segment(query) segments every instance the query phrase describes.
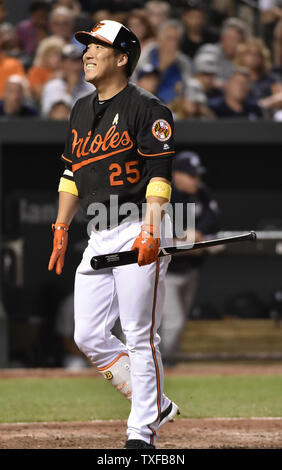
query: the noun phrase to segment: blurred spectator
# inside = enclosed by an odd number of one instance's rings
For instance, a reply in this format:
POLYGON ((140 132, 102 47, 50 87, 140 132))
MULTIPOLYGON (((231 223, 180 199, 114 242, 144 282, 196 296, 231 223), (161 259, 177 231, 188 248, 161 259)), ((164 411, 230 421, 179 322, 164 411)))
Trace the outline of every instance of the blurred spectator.
POLYGON ((21 49, 25 52, 32 56, 34 55, 37 47, 40 41, 45 38, 48 34, 48 19, 50 8, 50 4, 46 1, 32 1, 30 8, 30 18, 22 21, 17 25, 17 33, 19 40, 21 49))
POLYGON ((62 74, 61 69, 61 55, 64 42, 62 38, 55 36, 50 36, 42 40, 37 50, 33 65, 28 72, 28 77, 33 98, 40 103, 43 88, 47 81, 58 77, 62 74))
MULTIPOLYGON (((206 171, 201 162, 199 155, 194 152, 182 151, 174 159, 172 170, 172 185, 171 204, 173 211, 174 240, 176 245, 200 241, 216 233, 219 229, 219 212, 217 203, 206 186, 202 181, 202 176, 206 171), (187 215, 187 204, 195 203, 195 238, 189 231, 189 221, 187 215), (177 231, 183 223, 184 237, 180 239, 177 231), (181 217, 179 213, 180 203, 182 206, 181 217), (177 214, 181 220, 176 219, 177 214)), ((201 268, 205 259, 205 251, 198 250, 188 255, 174 256, 169 264, 166 279, 166 292, 163 315, 160 330, 162 339, 160 347, 165 365, 174 365, 177 361, 176 357, 179 353, 181 336, 193 305, 201 268)))
POLYGON ((3 24, 1 29, 0 27, 0 71, 1 69, 0 78, 0 99, 2 98, 4 85, 7 79, 11 75, 17 74, 20 75, 25 76, 24 68, 21 62, 17 59, 12 57, 8 57, 4 50, 5 38, 5 33, 3 33, 3 24))
POLYGON ((174 115, 175 120, 189 118, 215 118, 214 114, 207 105, 209 97, 214 95, 214 89, 218 95, 217 88, 214 88, 214 80, 217 69, 217 65, 213 55, 206 53, 202 53, 196 56, 194 66, 194 73, 193 77, 189 78, 182 90, 179 90, 179 96, 172 102, 168 104, 174 115))
POLYGON ((210 23, 214 26, 217 31, 221 31, 220 30, 224 21, 230 17, 236 16, 236 3, 239 3, 232 0, 210 0, 209 5, 209 19, 210 23))
POLYGON ((9 54, 10 50, 17 46, 18 41, 17 40, 17 36, 16 38, 13 36, 14 28, 12 24, 7 22, 2 22, 0 23, 0 27, 2 42, 2 47, 5 52, 5 53, 9 54))
MULTIPOLYGON (((128 12, 136 8, 143 8, 142 2, 137 0, 92 0, 92 2, 87 6, 86 10, 91 14, 92 20, 92 25, 106 19, 117 21, 125 25, 128 16, 128 12)), ((85 10, 85 3, 83 0, 82 5, 85 10)))
POLYGON ((162 24, 167 21, 170 17, 171 12, 171 8, 169 2, 164 1, 160 1, 150 0, 152 1, 148 1, 145 5, 145 12, 152 26, 154 31, 157 31, 162 24))
POLYGON ((273 84, 280 82, 279 78, 275 74, 271 73, 271 57, 270 52, 262 40, 261 38, 251 37, 244 43, 239 45, 234 62, 237 66, 248 68, 251 84, 250 95, 249 97, 257 100, 272 95, 273 91, 273 84))
POLYGON ((186 4, 183 9, 182 18, 185 30, 182 40, 181 45, 182 52, 184 52, 189 58, 193 59, 197 51, 203 44, 210 43, 214 43, 218 41, 218 35, 213 31, 207 27, 206 15, 204 3, 200 0, 186 0, 186 4))
POLYGON ((141 45, 141 49, 143 50, 145 46, 153 41, 155 36, 154 31, 151 25, 145 12, 141 10, 133 10, 128 16, 126 26, 130 29, 135 33, 139 40, 141 45))
POLYGON ((273 62, 274 66, 280 69, 282 68, 282 4, 282 0, 259 0, 260 16, 261 22, 263 26, 263 36, 265 41, 267 45, 273 52, 273 62))
MULTIPOLYGON (((261 28, 259 14, 258 4, 258 0, 240 0, 238 3, 236 2, 236 16, 245 22, 248 28, 249 34, 255 36, 261 34, 261 28)), ((233 16, 235 15, 230 15, 233 16)))
POLYGON ((61 98, 59 98, 49 105, 51 106, 48 116, 49 119, 56 120, 69 120, 70 115, 72 107, 72 99, 70 96, 66 95, 61 98))
POLYGON ((215 79, 217 72, 217 63, 213 54, 209 54, 208 52, 204 52, 197 55, 194 62, 194 77, 200 84, 206 97, 206 99, 210 98, 215 95, 219 94, 217 89, 215 85, 215 79))
MULTIPOLYGON (((115 1, 115 0, 111 3, 113 3, 113 7, 111 8, 111 12, 113 20, 121 23, 124 24, 126 23, 128 15, 128 12, 133 9, 134 5, 134 0, 129 0, 115 1), (131 4, 132 2, 132 6, 131 8, 131 4)), ((104 19, 106 19, 105 16, 104 19)))
POLYGON ((57 7, 52 10, 50 14, 49 21, 49 25, 50 33, 63 39, 67 43, 75 41, 73 36, 75 25, 75 15, 71 9, 64 7, 57 7))
POLYGON ((54 4, 54 8, 61 6, 65 7, 73 11, 75 17, 79 16, 79 15, 81 12, 81 5, 79 1, 77 0, 55 0, 54 4))
POLYGON ((229 18, 224 23, 220 35, 220 42, 217 44, 208 44, 204 45, 198 50, 198 54, 205 52, 213 54, 217 63, 217 86, 221 87, 224 86, 224 82, 229 79, 233 71, 233 62, 236 55, 238 46, 246 40, 247 35, 247 31, 244 23, 237 18, 229 18))
POLYGON ((0 23, 1 25, 4 21, 5 22, 7 15, 7 11, 6 7, 5 2, 4 0, 0 0, 0 23))
POLYGON ((94 91, 94 86, 84 81, 83 64, 80 51, 72 44, 66 44, 62 50, 61 66, 62 68, 62 77, 51 80, 47 82, 43 89, 41 103, 43 115, 47 116, 49 113, 54 100, 60 99, 66 95, 69 95, 72 99, 72 105, 80 98, 94 91))
POLYGON ((90 10, 92 15, 93 24, 95 24, 105 19, 114 20, 114 14, 113 1, 109 0, 100 0, 92 4, 92 6, 90 10))
POLYGON ((273 119, 275 121, 282 121, 282 83, 277 83, 277 82, 272 85, 272 89, 273 93, 271 96, 261 99, 258 103, 260 106, 264 111, 264 113, 265 117, 273 119))
POLYGON ((237 1, 233 0, 209 0, 209 20, 212 27, 219 31, 220 31, 222 24, 227 18, 236 16, 238 18, 243 20, 248 26, 250 32, 254 35, 256 30, 258 26, 258 13, 257 15, 258 7, 258 0, 241 0, 237 1))
POLYGON ((175 121, 180 119, 197 118, 213 118, 215 117, 213 113, 207 106, 207 99, 203 88, 201 84, 197 79, 193 78, 189 78, 184 88, 179 87, 179 93, 176 99, 169 103, 168 106, 172 112, 175 121))
POLYGON ((33 117, 38 115, 38 111, 25 103, 27 91, 27 79, 19 75, 11 75, 6 81, 4 87, 2 100, 0 102, 0 116, 8 118, 21 117, 33 117))
POLYGON ((249 73, 247 69, 239 68, 235 70, 230 78, 226 83, 224 96, 210 99, 209 106, 218 118, 243 118, 254 119, 263 117, 263 113, 262 110, 255 101, 249 100, 248 97, 250 90, 250 84, 249 73))
POLYGON ((182 25, 176 20, 169 20, 161 25, 158 32, 157 42, 147 46, 143 52, 137 65, 136 71, 133 75, 132 79, 136 81, 139 71, 144 68, 147 64, 151 64, 153 68, 157 68, 161 73, 159 84, 156 94, 164 103, 170 103, 177 95, 176 86, 177 84, 184 85, 190 75, 191 67, 189 59, 180 51, 179 47, 182 31, 182 25))
POLYGON ((60 6, 67 8, 73 12, 75 20, 74 30, 76 31, 81 30, 91 30, 93 26, 93 21, 91 17, 87 12, 83 11, 82 10, 81 3, 77 0, 56 0, 54 6, 56 8, 60 6))
POLYGON ((144 68, 139 71, 137 79, 137 85, 149 92, 155 95, 156 95, 157 90, 159 85, 160 76, 160 72, 150 64, 145 64, 144 68))
POLYGON ((26 70, 31 66, 32 60, 31 56, 20 49, 18 37, 17 36, 16 27, 10 23, 6 22, 0 24, 0 33, 2 37, 2 46, 7 56, 16 58, 20 60, 26 70))

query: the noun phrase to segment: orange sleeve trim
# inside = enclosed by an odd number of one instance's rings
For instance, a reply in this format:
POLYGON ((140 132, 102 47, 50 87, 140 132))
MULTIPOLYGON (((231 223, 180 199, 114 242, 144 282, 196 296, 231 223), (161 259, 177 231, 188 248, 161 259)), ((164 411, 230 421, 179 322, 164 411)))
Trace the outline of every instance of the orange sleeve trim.
POLYGON ((67 158, 63 155, 61 155, 61 158, 71 163, 72 163, 72 160, 71 160, 67 158))
POLYGON ((139 149, 137 149, 138 153, 143 156, 150 157, 169 154, 174 154, 175 152, 176 151, 162 152, 164 153, 150 154, 146 154, 142 153, 139 149))
POLYGON ((109 365, 108 363, 108 365, 101 368, 98 368, 98 371, 104 371, 108 369, 116 363, 120 358, 120 357, 124 356, 128 356, 128 354, 124 353, 119 354, 109 365))

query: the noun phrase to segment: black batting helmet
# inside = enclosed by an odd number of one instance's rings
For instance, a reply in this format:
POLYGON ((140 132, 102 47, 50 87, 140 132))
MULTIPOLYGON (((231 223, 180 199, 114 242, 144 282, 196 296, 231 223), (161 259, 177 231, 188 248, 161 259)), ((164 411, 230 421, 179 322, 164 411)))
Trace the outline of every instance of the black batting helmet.
POLYGON ((128 57, 127 74, 129 77, 133 72, 139 59, 141 51, 139 40, 133 32, 120 23, 112 20, 103 20, 96 24, 90 32, 84 31, 79 31, 75 33, 75 38, 81 43, 87 46, 90 43, 98 41, 99 42, 103 42, 122 52, 126 53, 128 57))

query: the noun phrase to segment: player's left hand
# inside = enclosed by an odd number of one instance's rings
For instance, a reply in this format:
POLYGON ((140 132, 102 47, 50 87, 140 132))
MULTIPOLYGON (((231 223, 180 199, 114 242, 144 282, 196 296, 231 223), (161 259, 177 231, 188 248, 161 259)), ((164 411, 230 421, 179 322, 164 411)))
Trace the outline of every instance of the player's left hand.
POLYGON ((141 266, 145 265, 150 264, 157 260, 159 251, 160 243, 160 239, 157 237, 155 235, 156 228, 150 225, 144 225, 141 227, 141 231, 131 248, 133 250, 138 250, 138 265, 141 266))

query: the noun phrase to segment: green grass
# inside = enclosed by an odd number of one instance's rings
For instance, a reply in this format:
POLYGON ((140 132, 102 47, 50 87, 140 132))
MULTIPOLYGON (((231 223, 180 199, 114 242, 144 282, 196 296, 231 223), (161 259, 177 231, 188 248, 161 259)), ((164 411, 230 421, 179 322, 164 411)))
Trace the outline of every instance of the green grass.
MULTIPOLYGON (((100 378, 80 378, 4 379, 0 380, 0 422, 79 421, 101 419, 127 419, 130 407, 128 402, 107 382, 100 378)), ((166 394, 180 405, 182 418, 225 417, 244 417, 259 416, 282 417, 282 401, 281 397, 282 383, 282 375, 264 375, 259 376, 234 376, 166 377, 166 394)))

